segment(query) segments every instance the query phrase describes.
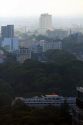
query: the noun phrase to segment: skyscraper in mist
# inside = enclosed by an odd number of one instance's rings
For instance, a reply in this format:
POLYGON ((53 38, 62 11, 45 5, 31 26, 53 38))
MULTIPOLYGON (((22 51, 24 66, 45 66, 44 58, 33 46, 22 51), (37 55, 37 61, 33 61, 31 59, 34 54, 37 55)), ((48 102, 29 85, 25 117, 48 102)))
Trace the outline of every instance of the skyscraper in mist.
POLYGON ((41 14, 39 24, 40 30, 40 34, 46 34, 46 31, 51 30, 52 30, 52 15, 50 15, 46 13, 47 14, 41 14))
POLYGON ((1 36, 3 39, 6 38, 13 38, 14 36, 14 25, 8 25, 6 26, 2 26, 1 29, 1 36))

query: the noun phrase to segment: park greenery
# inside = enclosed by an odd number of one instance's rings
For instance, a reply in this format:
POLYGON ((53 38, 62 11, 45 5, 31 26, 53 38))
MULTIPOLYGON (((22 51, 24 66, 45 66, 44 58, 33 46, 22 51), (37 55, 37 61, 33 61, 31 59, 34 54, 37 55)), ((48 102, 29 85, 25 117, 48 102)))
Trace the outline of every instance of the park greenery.
POLYGON ((48 94, 55 93, 62 96, 76 96, 76 87, 78 86, 82 86, 83 84, 83 62, 78 60, 75 56, 70 53, 70 51, 66 51, 64 46, 64 50, 50 50, 45 53, 44 54, 46 61, 44 62, 40 62, 37 60, 31 59, 33 60, 26 60, 23 64, 19 64, 16 60, 15 56, 8 53, 5 54, 7 54, 7 58, 3 64, 0 64, 0 125, 71 125, 71 117, 69 113, 69 108, 65 104, 58 108, 54 107, 36 108, 31 108, 26 106, 22 103, 17 103, 13 106, 11 106, 11 104, 15 97, 29 97, 37 95, 43 95, 48 94))
POLYGON ((14 57, 13 60, 9 54, 8 56, 8 60, 6 60, 6 63, 0 64, 0 105, 7 105, 11 104, 11 101, 16 97, 29 97, 37 95, 43 95, 47 94, 56 93, 59 95, 64 96, 75 96, 76 94, 76 87, 78 86, 82 86, 83 82, 83 62, 76 59, 76 57, 69 53, 62 50, 50 50, 45 54, 48 61, 43 63, 36 60, 27 60, 22 64, 20 64, 14 61, 14 57))

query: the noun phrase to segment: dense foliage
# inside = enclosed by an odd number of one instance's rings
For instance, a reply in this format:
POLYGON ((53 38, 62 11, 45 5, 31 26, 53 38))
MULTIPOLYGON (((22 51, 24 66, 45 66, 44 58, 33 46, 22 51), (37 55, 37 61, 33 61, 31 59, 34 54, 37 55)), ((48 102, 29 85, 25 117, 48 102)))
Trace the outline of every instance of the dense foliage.
MULTIPOLYGON (((3 106, 3 104, 7 104, 7 99, 11 99, 16 96, 25 96, 25 97, 37 95, 52 93, 54 93, 54 92, 60 95, 67 96, 75 95, 76 87, 80 85, 82 86, 83 82, 83 62, 82 62, 75 60, 72 61, 68 63, 68 62, 64 64, 59 64, 59 65, 55 63, 42 63, 35 61, 29 60, 22 64, 1 64, 0 67, 0 100, 3 100, 0 102, 3 106)), ((8 103, 9 105, 9 102, 8 103)))
POLYGON ((58 51, 59 50, 51 50, 46 53, 46 56, 48 60, 46 63, 42 63, 37 61, 31 60, 27 60, 22 64, 14 63, 14 57, 12 60, 9 55, 9 60, 7 63, 1 64, 0 65, 0 105, 7 105, 11 104, 11 100, 15 97, 18 96, 27 97, 37 95, 47 94, 52 93, 56 93, 60 95, 67 96, 75 96, 76 92, 76 87, 80 85, 82 86, 83 80, 83 62, 76 60, 76 58, 72 55, 62 50, 58 51))
POLYGON ((71 115, 70 117, 69 112, 67 108, 64 109, 64 107, 59 108, 53 107, 47 106, 49 107, 41 108, 32 108, 21 105, 22 106, 18 105, 16 105, 12 107, 8 107, 0 108, 0 125, 57 125, 55 124, 60 125, 71 125, 71 115))
MULTIPOLYGON (((83 83, 83 62, 77 60, 75 56, 71 54, 71 52, 76 53, 83 53, 83 35, 81 34, 73 34, 63 40, 63 50, 50 50, 43 54, 46 60, 47 61, 43 63, 33 60, 27 60, 22 64, 18 64, 16 61, 15 55, 12 55, 6 52, 5 52, 7 57, 4 64, 0 64, 0 125, 71 125, 71 116, 69 115, 69 111, 68 107, 65 107, 68 105, 63 105, 59 108, 53 107, 38 108, 33 108, 27 107, 21 102, 17 102, 12 108, 11 104, 12 100, 17 96, 28 97, 36 95, 42 95, 50 93, 56 93, 63 96, 75 96, 76 94, 76 87, 81 85, 82 87, 83 83)), ((51 42, 52 40, 54 40, 44 36, 32 36, 33 39, 35 37, 36 40, 40 40, 44 39, 51 42)), ((26 34, 21 34, 22 36, 20 37, 27 37, 26 34)))
POLYGON ((75 60, 76 60, 76 58, 73 54, 68 52, 69 51, 59 50, 49 50, 45 52, 45 54, 47 61, 51 63, 55 63, 59 65, 60 64, 61 65, 69 63, 75 60))

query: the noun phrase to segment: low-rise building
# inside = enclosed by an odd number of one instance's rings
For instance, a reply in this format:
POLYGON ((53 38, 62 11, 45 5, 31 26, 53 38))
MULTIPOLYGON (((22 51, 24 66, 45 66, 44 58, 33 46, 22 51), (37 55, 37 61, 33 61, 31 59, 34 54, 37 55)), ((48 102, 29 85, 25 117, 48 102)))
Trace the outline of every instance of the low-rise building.
POLYGON ((54 41, 56 40, 50 41, 40 40, 39 43, 41 47, 42 45, 42 51, 45 52, 48 50, 57 49, 62 49, 62 41, 58 40, 54 41))
POLYGON ((58 29, 51 31, 47 31, 47 35, 49 38, 58 39, 62 40, 63 39, 68 36, 68 31, 60 29, 58 29))
POLYGON ((38 97, 40 96, 31 97, 33 98, 25 98, 19 97, 14 100, 15 103, 16 100, 20 100, 24 102, 24 104, 28 105, 26 106, 35 107, 39 107, 52 106, 60 106, 64 104, 66 100, 66 104, 67 102, 69 106, 74 106, 76 102, 76 98, 74 97, 66 97, 65 99, 65 97, 54 94, 51 95, 47 95, 43 96, 38 97))
POLYGON ((17 61, 21 63, 24 63, 25 60, 30 59, 31 59, 31 50, 27 48, 20 48, 17 53, 17 61))

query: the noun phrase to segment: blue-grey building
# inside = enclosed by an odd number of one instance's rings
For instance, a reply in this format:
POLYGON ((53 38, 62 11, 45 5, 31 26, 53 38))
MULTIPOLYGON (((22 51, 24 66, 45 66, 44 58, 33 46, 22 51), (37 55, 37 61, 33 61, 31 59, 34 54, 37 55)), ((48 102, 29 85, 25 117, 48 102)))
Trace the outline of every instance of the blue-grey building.
POLYGON ((13 38, 14 36, 14 25, 9 25, 5 26, 1 26, 1 35, 2 39, 7 38, 13 38))
POLYGON ((18 38, 4 38, 4 40, 2 40, 1 48, 2 46, 6 51, 10 52, 17 51, 19 48, 19 43, 18 38))

